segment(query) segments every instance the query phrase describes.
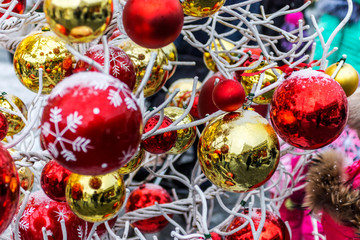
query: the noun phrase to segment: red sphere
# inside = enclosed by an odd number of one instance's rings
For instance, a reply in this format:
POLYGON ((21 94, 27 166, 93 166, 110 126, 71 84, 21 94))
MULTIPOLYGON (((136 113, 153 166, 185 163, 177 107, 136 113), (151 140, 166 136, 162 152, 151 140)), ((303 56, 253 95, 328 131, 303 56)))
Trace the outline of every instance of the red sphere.
POLYGON ((0 111, 0 141, 2 140, 6 137, 8 130, 8 122, 6 116, 2 113, 0 111))
POLYGON ((70 176, 71 172, 65 168, 63 167, 54 160, 50 160, 44 167, 41 174, 41 178, 40 180, 41 186, 46 195, 50 198, 56 201, 66 201, 65 196, 65 190, 68 179, 70 176))
POLYGON ((60 221, 64 219, 68 238, 68 240, 70 235, 72 240, 81 240, 86 239, 87 231, 88 226, 86 222, 76 216, 65 202, 57 202, 48 198, 41 190, 30 194, 29 200, 21 217, 19 223, 19 235, 21 236, 20 240, 43 240, 42 228, 45 226, 48 239, 55 240, 61 240, 63 239, 60 221))
POLYGON ((16 211, 18 205, 19 199, 19 180, 16 168, 14 162, 9 153, 0 143, 0 204, 0 234, 7 228, 11 221, 16 211))
POLYGON ((95 72, 81 72, 73 75, 63 80, 54 88, 49 96, 48 102, 44 109, 41 121, 42 126, 41 133, 47 148, 58 163, 72 172, 84 175, 102 175, 116 170, 129 162, 138 149, 141 140, 142 130, 142 114, 131 91, 125 84, 110 76, 95 72))
MULTIPOLYGON (((259 240, 266 240, 270 239, 283 240, 290 240, 290 235, 288 230, 286 226, 280 217, 279 217, 273 213, 266 211, 266 216, 265 223, 261 232, 259 240)), ((254 239, 251 228, 250 224, 247 224, 244 228, 233 234, 225 237, 225 240, 243 240, 254 239)), ((235 217, 228 227, 227 232, 231 231, 235 229, 243 224, 247 221, 245 218, 239 217, 235 217)), ((254 223, 256 229, 258 228, 261 218, 261 209, 253 209, 251 217, 254 223)), ((248 210, 245 210, 245 214, 248 214, 248 210)))
POLYGON ((221 81, 215 85, 212 95, 212 99, 214 103, 220 110, 230 112, 235 111, 241 107, 245 101, 245 92, 243 88, 242 84, 237 81, 231 79, 228 79, 221 81))
MULTIPOLYGON (((151 153, 157 154, 161 154, 166 152, 170 150, 175 144, 177 139, 177 131, 169 131, 171 132, 167 132, 149 137, 142 141, 141 146, 147 151, 151 153)), ((145 125, 144 129, 144 133, 146 133, 153 129, 159 121, 160 117, 159 115, 155 115, 149 119, 145 125)), ((172 120, 169 117, 165 116, 164 117, 163 121, 159 128, 160 129, 165 128, 172 124, 172 120)))
POLYGON ((276 89, 271 104, 270 116, 273 127, 280 137, 286 142, 296 147, 304 149, 315 149, 320 148, 330 143, 340 135, 346 124, 348 116, 348 105, 346 96, 342 88, 336 81, 326 74, 315 70, 308 69, 295 72, 276 89))
POLYGON ((146 48, 162 48, 174 41, 180 34, 184 21, 184 17, 182 7, 179 0, 165 0, 161 1, 155 0, 128 0, 124 6, 122 19, 124 28, 129 38, 139 45, 146 48))
MULTIPOLYGON (((253 63, 257 61, 258 61, 259 57, 259 55, 253 54, 249 56, 245 62, 241 64, 241 67, 248 67, 253 63)), ((239 81, 241 82, 242 78, 242 74, 244 73, 244 70, 237 70, 239 71, 235 71, 235 78, 239 81)), ((249 50, 245 52, 251 51, 253 50, 249 50)))
MULTIPOLYGON (((156 202, 160 204, 168 203, 172 202, 172 199, 168 192, 165 189, 158 185, 150 183, 145 183, 147 184, 143 184, 133 191, 131 193, 125 208, 125 211, 128 212, 147 207, 154 205, 156 202)), ((140 220, 133 223, 133 227, 137 227, 141 231, 145 233, 154 233, 159 231, 163 229, 169 222, 162 216, 158 216, 143 220, 140 220)))
POLYGON ((195 96, 194 101, 192 107, 190 111, 190 115, 195 119, 199 119, 201 118, 199 114, 198 108, 199 92, 197 92, 195 96))
MULTIPOLYGON (((26 0, 18 0, 18 3, 17 3, 12 11, 13 13, 17 13, 22 14, 24 11, 26 7, 26 0)), ((0 3, 3 4, 9 3, 13 0, 4 0, 0 3)), ((2 17, 4 14, 5 13, 0 13, 0 17, 2 17)), ((10 15, 7 18, 13 17, 10 15)), ((3 8, 6 9, 8 9, 8 7, 3 8)))
MULTIPOLYGON (((126 84, 133 91, 136 81, 136 75, 134 67, 132 62, 129 56, 120 48, 113 46, 109 46, 110 75, 118 79, 126 84)), ((105 62, 105 52, 102 44, 101 44, 90 47, 84 55, 94 60, 98 63, 104 66, 105 62)), ((85 62, 79 59, 73 72, 88 71, 98 72, 97 68, 96 68, 85 62)))

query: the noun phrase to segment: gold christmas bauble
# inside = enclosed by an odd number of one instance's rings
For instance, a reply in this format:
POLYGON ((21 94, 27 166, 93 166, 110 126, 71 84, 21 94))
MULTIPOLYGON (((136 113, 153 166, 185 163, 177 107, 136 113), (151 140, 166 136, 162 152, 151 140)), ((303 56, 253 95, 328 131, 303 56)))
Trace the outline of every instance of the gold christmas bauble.
MULTIPOLYGON (((334 79, 340 84, 346 94, 347 97, 351 96, 356 90, 358 86, 359 82, 359 75, 355 68, 353 68, 350 64, 344 63, 344 64, 340 69, 334 79)), ((329 75, 330 76, 332 76, 336 69, 339 63, 334 63, 325 70, 325 73, 329 75)))
POLYGON ((138 152, 134 155, 130 161, 118 170, 118 173, 122 175, 128 174, 133 172, 139 168, 144 159, 145 155, 145 150, 142 148, 140 148, 138 152))
POLYGON ((210 122, 203 131, 200 138, 198 146, 198 158, 203 172, 210 181, 215 185, 227 191, 236 192, 243 192, 250 191, 264 184, 273 174, 276 169, 279 162, 280 150, 278 138, 275 132, 267 120, 254 111, 248 110, 238 112, 234 112, 221 115, 210 122))
MULTIPOLYGON (((33 187, 34 179, 34 173, 27 167, 21 167, 17 170, 18 172, 18 173, 20 185, 25 191, 31 191, 33 187)), ((23 199, 24 195, 21 191, 20 197, 20 201, 23 199)))
POLYGON ((184 13, 187 15, 198 17, 206 17, 212 15, 218 11, 224 4, 226 0, 184 0, 183 2, 182 0, 182 5, 184 13))
POLYGON ((42 31, 44 32, 35 33, 28 36, 20 42, 15 52, 13 61, 16 74, 23 85, 32 91, 37 93, 39 90, 39 68, 43 68, 43 85, 42 94, 49 94, 56 84, 64 78, 72 73, 72 66, 75 61, 75 59, 71 53, 65 48, 65 42, 53 33, 49 31, 42 31))
MULTIPOLYGON (((166 153, 169 154, 180 154, 184 152, 190 148, 194 142, 196 138, 196 128, 195 126, 193 127, 177 130, 177 139, 175 145, 166 153)), ((185 111, 184 109, 177 107, 166 107, 164 110, 164 115, 168 117, 174 122, 182 116, 182 115, 185 111)), ((188 114, 177 124, 179 125, 188 124, 194 121, 190 114, 188 114)))
POLYGON ((167 80, 169 75, 169 71, 163 69, 163 66, 167 65, 168 61, 166 56, 164 52, 160 49, 149 49, 142 47, 128 39, 121 42, 119 47, 122 48, 131 59, 135 67, 136 73, 136 84, 135 82, 134 92, 136 92, 146 72, 146 68, 149 63, 152 52, 156 52, 157 56, 150 76, 144 88, 144 96, 148 97, 158 92, 164 85, 167 80))
MULTIPOLYGON (((174 43, 170 43, 170 44, 162 48, 161 48, 165 54, 169 62, 170 61, 178 61, 178 55, 176 47, 174 43)), ((169 74, 168 79, 174 75, 176 69, 176 65, 172 65, 172 69, 169 72, 169 74)))
POLYGON ((89 42, 101 36, 104 32, 112 19, 113 7, 112 0, 44 0, 44 11, 46 20, 50 26, 51 29, 59 36, 67 41, 79 43, 82 42, 89 42))
MULTIPOLYGON (((166 95, 166 100, 176 89, 180 90, 170 103, 170 106, 176 106, 181 108, 188 107, 185 105, 187 105, 191 96, 193 84, 194 80, 191 78, 182 78, 184 79, 179 79, 172 83, 168 90, 168 92, 166 95)), ((201 85, 202 87, 202 82, 197 82, 197 84, 196 89, 200 89, 201 85)))
MULTIPOLYGON (((2 95, 0 95, 0 107, 10 110, 19 114, 14 108, 9 101, 6 100, 5 95, 10 101, 14 103, 26 119, 27 117, 27 110, 26 106, 22 100, 16 96, 15 96, 11 94, 2 93, 2 95)), ((11 136, 16 134, 20 132, 25 126, 25 124, 21 117, 14 114, 8 113, 2 110, 0 110, 6 117, 8 122, 8 131, 7 136, 11 136)))
POLYGON ((66 187, 66 201, 73 212, 80 218, 86 221, 93 222, 98 222, 110 219, 118 213, 124 201, 126 193, 125 191, 125 187, 122 176, 116 171, 115 172, 109 173, 105 175, 89 176, 72 173, 69 178, 66 187))
MULTIPOLYGON (((279 69, 272 68, 274 69, 267 69, 265 72, 253 75, 254 76, 242 76, 242 78, 241 83, 244 88, 246 95, 249 95, 252 89, 254 83, 258 83, 260 79, 261 74, 264 74, 264 78, 262 84, 261 89, 268 86, 277 81, 277 75, 272 71, 277 71, 280 76, 283 72, 279 69)), ((276 88, 273 89, 253 99, 253 103, 254 102, 258 104, 269 104, 271 101, 276 88)), ((244 71, 244 73, 249 73, 251 74, 256 73, 262 71, 262 69, 268 65, 267 63, 263 62, 257 67, 253 69, 244 71)), ((256 63, 254 63, 249 66, 251 66, 256 63)))
MULTIPOLYGON (((211 44, 211 50, 215 52, 219 51, 218 56, 224 59, 230 64, 235 64, 237 61, 229 57, 231 56, 236 57, 236 54, 223 52, 224 51, 228 51, 234 48, 235 46, 231 43, 225 40, 221 40, 221 42, 217 39, 215 39, 216 46, 216 49, 214 43, 211 44)), ((205 51, 203 55, 203 59, 205 64, 208 69, 214 72, 218 72, 218 69, 215 62, 212 57, 208 51, 205 51)))

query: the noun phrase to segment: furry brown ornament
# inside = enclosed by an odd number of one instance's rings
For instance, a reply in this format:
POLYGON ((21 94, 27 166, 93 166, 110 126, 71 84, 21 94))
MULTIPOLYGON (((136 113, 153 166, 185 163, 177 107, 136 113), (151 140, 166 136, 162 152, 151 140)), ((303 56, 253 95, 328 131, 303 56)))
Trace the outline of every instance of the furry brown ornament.
POLYGON ((359 138, 360 136, 360 89, 358 88, 355 92, 354 94, 349 97, 348 96, 349 114, 348 123, 349 127, 354 129, 357 131, 359 138))

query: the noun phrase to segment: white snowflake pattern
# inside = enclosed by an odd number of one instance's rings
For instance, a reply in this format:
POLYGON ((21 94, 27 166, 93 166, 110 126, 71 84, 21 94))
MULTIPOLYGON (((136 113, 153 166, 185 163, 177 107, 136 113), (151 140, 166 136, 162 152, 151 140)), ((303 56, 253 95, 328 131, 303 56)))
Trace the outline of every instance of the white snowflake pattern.
POLYGON ((68 215, 65 215, 69 213, 68 212, 67 210, 63 208, 64 209, 58 209, 58 211, 55 211, 53 212, 57 215, 54 217, 57 217, 57 221, 59 222, 64 219, 64 220, 68 220, 68 215))
MULTIPOLYGON (((29 228, 29 223, 23 218, 25 218, 30 215, 35 211, 35 208, 34 207, 30 207, 30 208, 24 210, 24 211, 19 222, 19 228, 25 231, 27 231, 29 228)), ((20 232, 19 230, 18 234, 19 232, 19 237, 21 240, 20 232)))
POLYGON ((115 107, 117 107, 121 105, 123 101, 120 95, 120 90, 115 91, 111 89, 110 89, 108 98, 106 99, 110 100, 110 104, 111 104, 115 107))
POLYGON ((62 119, 62 114, 61 116, 62 109, 58 108, 59 107, 55 107, 50 109, 50 120, 54 125, 55 131, 51 130, 51 125, 49 122, 45 122, 42 127, 42 133, 46 137, 50 135, 55 136, 55 141, 48 144, 48 149, 56 159, 59 155, 59 151, 56 144, 59 144, 61 149, 60 153, 66 161, 77 161, 76 157, 73 152, 66 148, 65 143, 71 144, 74 151, 80 151, 87 152, 88 149, 92 147, 89 145, 91 141, 83 137, 78 136, 75 140, 72 140, 64 138, 64 134, 68 131, 75 133, 77 129, 82 123, 83 116, 82 116, 76 111, 73 113, 68 115, 66 119, 67 123, 66 127, 60 131, 59 127, 59 123, 62 119))
POLYGON ((127 55, 121 51, 116 51, 116 52, 112 49, 110 49, 110 64, 113 64, 113 66, 112 70, 115 77, 119 77, 118 76, 120 73, 120 69, 125 69, 123 70, 127 71, 131 70, 128 68, 130 67, 125 61, 121 61, 121 58, 125 57, 127 55))
POLYGON ((132 109, 136 111, 137 109, 137 105, 133 99, 129 97, 127 97, 125 98, 125 102, 127 105, 127 109, 130 109, 128 110, 132 109))
POLYGON ((77 228, 78 238, 82 240, 86 240, 87 239, 87 235, 86 234, 88 231, 88 224, 89 223, 85 222, 85 230, 82 229, 84 228, 80 225, 79 224, 77 228))
POLYGON ((29 228, 29 223, 24 220, 20 220, 19 223, 19 228, 21 228, 23 230, 27 231, 29 228))

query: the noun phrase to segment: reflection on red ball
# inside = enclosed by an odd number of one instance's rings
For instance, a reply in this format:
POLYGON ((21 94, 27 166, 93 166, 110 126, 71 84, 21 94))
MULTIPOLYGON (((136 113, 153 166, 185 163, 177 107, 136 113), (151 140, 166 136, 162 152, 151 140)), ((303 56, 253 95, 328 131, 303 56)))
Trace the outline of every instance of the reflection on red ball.
POLYGON ((2 140, 6 137, 8 130, 8 122, 6 116, 2 113, 0 111, 0 141, 2 140))
MULTIPOLYGON (((24 11, 26 7, 26 0, 18 0, 18 2, 13 9, 12 12, 22 14, 24 11)), ((6 4, 12 2, 12 0, 4 0, 0 3, 2 4, 6 4)), ((5 13, 0 13, 0 17, 2 17, 4 14, 5 13)), ((10 18, 12 16, 10 15, 6 18, 10 18)), ((8 9, 8 7, 3 8, 6 9, 8 9)))
POLYGON ((160 1, 156 0, 128 0, 125 5, 123 11, 123 22, 124 28, 129 38, 139 45, 146 48, 162 48, 174 41, 180 34, 184 21, 182 6, 178 0, 164 0, 160 1))
POLYGON ((221 81, 215 85, 212 95, 212 99, 214 103, 220 110, 230 112, 235 111, 241 107, 245 101, 245 92, 243 88, 242 84, 237 81, 231 79, 228 79, 221 81))
POLYGON ((296 147, 304 149, 317 149, 329 144, 340 135, 346 124, 348 116, 348 105, 346 96, 342 88, 334 79, 322 72, 309 69, 294 72, 294 73, 276 89, 271 104, 270 117, 275 130, 284 141, 296 147))
MULTIPOLYGON (((147 184, 143 184, 133 191, 131 193, 127 202, 125 210, 127 212, 134 211, 138 209, 148 207, 154 205, 156 201, 160 204, 168 203, 172 202, 172 198, 165 189, 158 185, 150 183, 145 183, 147 184)), ((158 216, 143 220, 140 220, 133 223, 133 227, 137 227, 141 231, 145 233, 154 233, 159 231, 163 229, 169 222, 162 216, 158 216)))
MULTIPOLYGON (((259 240, 268 240, 272 239, 281 240, 290 240, 290 235, 286 226, 280 217, 279 217, 273 213, 266 211, 266 216, 265 223, 261 232, 259 240)), ((250 224, 247 224, 244 228, 233 234, 225 237, 225 240, 247 240, 254 239, 251 228, 250 224)), ((239 217, 235 217, 228 227, 227 232, 231 231, 235 229, 243 224, 247 221, 245 218, 239 217)), ((253 209, 251 217, 254 223, 256 229, 258 228, 261 218, 261 209, 253 209)), ((249 214, 247 210, 245 210, 245 214, 249 214)))
POLYGON ((66 201, 65 196, 65 190, 68 179, 70 176, 71 172, 65 168, 63 167, 54 160, 50 160, 44 167, 41 174, 41 178, 40 180, 41 186, 46 195, 52 199, 56 201, 66 201))
MULTIPOLYGON (((164 153, 168 151, 173 147, 176 142, 177 138, 177 131, 169 131, 171 132, 167 132, 149 137, 142 141, 141 146, 147 151, 151 153, 157 154, 161 154, 164 153)), ((155 115, 149 119, 144 128, 144 133, 146 133, 153 129, 159 121, 160 117, 159 115, 155 115)), ((172 120, 169 117, 165 116, 164 117, 163 121, 159 128, 160 129, 165 128, 172 124, 172 120)))

